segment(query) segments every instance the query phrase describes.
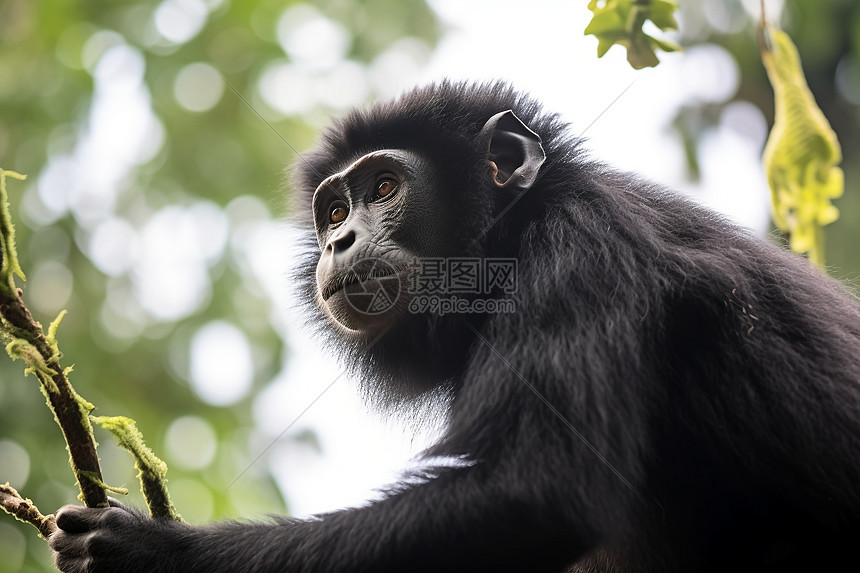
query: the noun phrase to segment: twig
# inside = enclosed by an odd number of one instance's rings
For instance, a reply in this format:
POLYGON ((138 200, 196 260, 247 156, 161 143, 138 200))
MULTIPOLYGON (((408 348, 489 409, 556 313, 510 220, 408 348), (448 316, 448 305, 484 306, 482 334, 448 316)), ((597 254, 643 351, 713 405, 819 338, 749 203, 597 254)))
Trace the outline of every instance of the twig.
POLYGON ((4 484, 0 484, 0 507, 15 518, 21 521, 32 525, 37 528, 41 536, 47 539, 56 529, 56 525, 55 518, 53 514, 46 516, 42 514, 30 499, 24 498, 7 482, 4 484))

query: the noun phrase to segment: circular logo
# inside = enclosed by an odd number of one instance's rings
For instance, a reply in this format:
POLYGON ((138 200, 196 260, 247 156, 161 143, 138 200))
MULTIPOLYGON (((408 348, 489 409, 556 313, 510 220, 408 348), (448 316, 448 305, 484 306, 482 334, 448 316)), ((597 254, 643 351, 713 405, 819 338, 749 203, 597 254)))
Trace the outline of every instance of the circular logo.
POLYGON ((401 293, 401 281, 397 268, 381 259, 368 259, 360 259, 350 267, 345 280, 346 286, 344 290, 345 297, 350 306, 359 313, 367 315, 378 315, 386 313, 394 307, 401 293))

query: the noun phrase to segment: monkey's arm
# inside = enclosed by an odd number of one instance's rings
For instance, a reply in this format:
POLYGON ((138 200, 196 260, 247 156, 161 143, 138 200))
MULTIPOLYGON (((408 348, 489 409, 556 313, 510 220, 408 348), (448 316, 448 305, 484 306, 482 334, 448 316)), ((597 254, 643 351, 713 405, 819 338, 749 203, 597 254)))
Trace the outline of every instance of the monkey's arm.
POLYGON ((91 509, 75 506, 64 506, 57 515, 58 531, 49 539, 59 570, 74 573, 108 571, 219 572, 292 571, 428 571, 489 570, 521 565, 535 571, 563 567, 565 559, 554 553, 552 548, 565 547, 567 555, 576 538, 550 515, 536 516, 533 500, 528 499, 528 487, 518 495, 497 479, 484 480, 490 473, 477 466, 449 470, 432 479, 399 492, 365 507, 340 511, 304 520, 279 519, 269 523, 226 523, 197 527, 172 521, 156 520, 125 508, 91 509))

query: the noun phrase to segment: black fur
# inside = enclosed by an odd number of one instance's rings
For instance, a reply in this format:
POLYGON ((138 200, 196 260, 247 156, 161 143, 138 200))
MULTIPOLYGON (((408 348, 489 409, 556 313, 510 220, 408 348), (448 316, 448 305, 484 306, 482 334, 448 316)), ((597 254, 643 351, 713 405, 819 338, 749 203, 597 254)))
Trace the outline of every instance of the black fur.
POLYGON ((343 354, 344 362, 363 382, 370 397, 381 401, 383 406, 400 408, 426 405, 426 398, 433 400, 448 392, 450 382, 460 377, 472 355, 473 332, 463 328, 464 321, 477 326, 487 317, 424 315, 388 332, 383 340, 375 342, 346 337, 322 317, 314 299, 316 288, 315 268, 319 253, 309 206, 315 189, 325 177, 342 169, 367 152, 387 148, 413 150, 428 158, 440 170, 439 204, 448 207, 449 229, 457 248, 448 256, 494 258, 515 257, 524 224, 547 208, 546 196, 553 192, 555 173, 564 164, 578 163, 580 153, 577 141, 557 116, 543 113, 539 103, 503 84, 474 85, 445 83, 411 91, 396 100, 354 111, 334 123, 323 135, 316 149, 305 154, 294 167, 295 209, 306 228, 306 259, 297 278, 304 291, 307 310, 323 336, 343 354), (489 185, 489 169, 486 163, 486 142, 476 137, 487 119, 499 111, 512 108, 520 118, 543 138, 548 163, 556 163, 554 170, 542 174, 538 187, 528 194, 536 197, 516 202, 516 214, 533 209, 529 217, 504 218, 492 223, 514 197, 503 196, 489 185))
MULTIPOLYGON (((320 147, 297 165, 295 182, 306 211, 316 184, 370 150, 404 148, 428 157, 441 170, 440 204, 449 209, 455 256, 514 257, 519 261, 515 314, 411 316, 377 340, 348 337, 331 328, 328 339, 382 402, 400 406, 446 397, 449 423, 443 439, 427 453, 466 459, 464 466, 434 470, 415 483, 394 488, 384 501, 306 521, 186 528, 138 519, 135 527, 89 524, 84 511, 72 529, 97 529, 111 550, 103 563, 137 572, 152 563, 181 571, 558 571, 580 559, 579 570, 668 571, 780 571, 792 566, 831 571, 858 562, 852 545, 860 532, 860 304, 850 292, 807 262, 678 196, 587 159, 568 126, 507 85, 440 84, 414 90, 395 101, 352 113, 324 134, 320 147), (541 137, 547 157, 535 186, 518 199, 492 187, 479 131, 491 115, 509 109, 541 137)), ((84 537, 65 533, 51 542, 75 572, 84 537)), ((316 289, 313 267, 320 252, 308 220, 308 257, 303 283, 309 303, 316 289)))

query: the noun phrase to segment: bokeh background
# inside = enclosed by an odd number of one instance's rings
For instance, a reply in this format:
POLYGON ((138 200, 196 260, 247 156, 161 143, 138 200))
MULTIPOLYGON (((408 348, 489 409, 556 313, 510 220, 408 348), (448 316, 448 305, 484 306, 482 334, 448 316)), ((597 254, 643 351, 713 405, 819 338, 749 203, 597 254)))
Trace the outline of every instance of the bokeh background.
MULTIPOLYGON (((773 116, 772 97, 754 40, 760 0, 691 0, 682 2, 678 40, 686 52, 664 56, 658 69, 631 71, 619 47, 597 61, 595 39, 581 35, 588 21, 587 0, 393 0, 292 2, 287 0, 0 0, 0 166, 29 175, 27 182, 7 181, 27 280, 24 299, 43 325, 68 308, 58 336, 66 364, 75 364, 72 384, 104 414, 133 416, 152 447, 169 463, 170 489, 178 510, 193 524, 220 518, 258 518, 268 513, 306 514, 359 503, 374 496, 439 430, 430 422, 413 433, 396 419, 381 419, 365 412, 337 363, 304 330, 289 277, 294 234, 288 222, 290 189, 284 171, 335 114, 437 78, 506 79, 544 101, 586 138, 594 155, 675 188, 722 211, 759 234, 772 234, 760 154, 773 116)), ((799 47, 811 88, 842 142, 847 193, 837 203, 842 218, 826 229, 828 273, 856 284, 860 267, 860 6, 855 0, 787 0, 765 2, 769 19, 788 30, 799 47)), ((75 500, 76 492, 63 442, 33 378, 23 378, 23 365, 0 358, 0 476, 48 512, 75 500)), ((51 570, 49 550, 31 528, 0 514, 0 572, 51 570)), ((106 481, 133 489, 128 503, 142 505, 130 459, 104 432, 97 431, 106 481)))

